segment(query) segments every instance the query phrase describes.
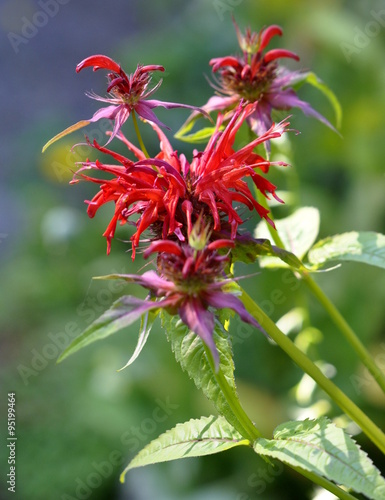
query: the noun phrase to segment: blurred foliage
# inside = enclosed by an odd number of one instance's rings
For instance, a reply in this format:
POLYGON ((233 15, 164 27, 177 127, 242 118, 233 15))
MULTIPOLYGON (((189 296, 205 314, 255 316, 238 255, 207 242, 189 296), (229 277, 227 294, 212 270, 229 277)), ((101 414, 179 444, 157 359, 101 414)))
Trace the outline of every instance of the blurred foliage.
MULTIPOLYGON (((145 262, 132 263, 127 242, 131 233, 128 226, 119 229, 110 256, 106 256, 103 234, 113 207, 104 209, 89 221, 82 201, 93 196, 95 186, 67 186, 76 162, 85 157, 70 152, 70 143, 63 141, 41 156, 39 151, 48 138, 77 120, 90 117, 97 107, 85 97, 79 108, 67 109, 69 100, 44 98, 47 111, 22 128, 5 168, 7 186, 2 197, 3 219, 0 225, 1 286, 0 290, 1 372, 3 390, 17 392, 17 497, 31 500, 76 498, 145 500, 149 499, 296 500, 316 498, 316 489, 307 481, 288 469, 270 470, 265 462, 244 450, 232 450, 223 454, 150 467, 129 473, 124 487, 117 482, 121 470, 140 448, 162 432, 179 422, 215 412, 177 364, 159 324, 135 365, 117 374, 136 346, 136 326, 104 342, 97 343, 58 365, 54 364, 63 343, 100 314, 122 292, 103 282, 92 282, 92 276, 120 272, 137 272, 145 262)), ((127 32, 109 51, 129 73, 138 64, 163 64, 167 70, 157 98, 200 105, 213 93, 204 76, 210 74, 209 58, 237 52, 237 41, 231 19, 232 13, 239 25, 257 30, 271 23, 283 25, 284 34, 278 45, 296 51, 301 57, 300 67, 311 69, 331 87, 341 101, 343 112, 342 138, 319 123, 295 111, 291 126, 302 134, 290 134, 290 168, 271 172, 271 179, 283 189, 298 188, 300 205, 317 207, 321 213, 320 237, 355 230, 370 230, 385 233, 384 160, 385 101, 384 26, 361 47, 354 46, 357 30, 363 30, 382 6, 381 2, 250 0, 197 0, 193 2, 169 1, 160 3, 140 2, 109 10, 97 19, 82 18, 84 41, 88 30, 100 30, 101 45, 120 16, 127 16, 127 32), (356 48, 349 62, 340 44, 349 43, 356 48)), ((244 281, 245 288, 275 321, 294 307, 309 307, 310 312, 294 335, 311 325, 319 329, 304 342, 311 358, 327 364, 335 382, 378 423, 383 424, 384 400, 324 311, 287 270, 271 270, 239 264, 236 269, 238 275, 259 273, 244 281)), ((302 374, 282 352, 254 330, 236 321, 232 325, 237 380, 241 399, 247 411, 268 436, 284 419, 316 415, 326 410, 331 417, 340 417, 340 411, 329 403, 325 395, 302 380, 302 399, 295 396, 302 374)), ((385 365, 385 331, 384 272, 357 264, 344 264, 340 269, 316 276, 317 281, 333 300, 366 345, 385 365)), ((37 97, 28 106, 41 106, 46 86, 55 88, 57 97, 63 92, 59 58, 72 31, 59 14, 54 18, 57 34, 56 49, 47 56, 54 71, 28 95, 37 97)), ((332 121, 334 113, 324 96, 306 85, 298 93, 332 121)), ((176 131, 187 116, 184 110, 157 111, 158 117, 176 131)), ((83 88, 103 94, 104 76, 97 72, 82 79, 83 88)), ((361 436, 356 437, 383 471, 385 463, 361 436)), ((61 9, 76 18, 79 3, 72 2, 61 9)), ((143 132, 150 151, 157 147, 150 129, 143 132)), ((88 44, 79 48, 79 59, 97 51, 88 44)), ((54 43, 41 28, 41 58, 46 45, 54 43)), ((193 147, 175 140, 175 148, 190 155, 193 147)), ((291 206, 274 208, 278 217, 290 214, 291 206)), ((252 217, 246 224, 252 232, 257 220, 252 217)), ((80 103, 83 95, 73 95, 74 103, 80 103)), ((9 45, 9 59, 17 58, 9 45)), ((27 49, 33 51, 34 38, 27 49)))

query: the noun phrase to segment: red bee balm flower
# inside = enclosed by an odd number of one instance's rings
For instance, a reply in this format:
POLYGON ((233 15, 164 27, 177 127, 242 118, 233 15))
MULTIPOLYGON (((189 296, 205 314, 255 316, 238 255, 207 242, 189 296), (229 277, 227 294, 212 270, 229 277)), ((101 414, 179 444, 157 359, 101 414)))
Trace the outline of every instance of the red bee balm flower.
POLYGON ((274 227, 273 223, 268 216, 268 210, 263 207, 256 201, 247 184, 243 179, 246 177, 250 177, 258 190, 268 197, 268 193, 281 202, 275 193, 275 186, 255 171, 258 169, 267 174, 270 165, 276 165, 287 166, 285 162, 271 162, 253 152, 254 148, 282 135, 289 123, 283 122, 271 126, 269 130, 236 152, 232 148, 236 133, 244 121, 254 113, 256 104, 250 104, 245 107, 239 106, 235 111, 230 121, 223 132, 218 132, 223 118, 220 114, 217 123, 217 132, 213 134, 204 152, 200 155, 196 155, 191 165, 194 197, 207 205, 214 221, 214 230, 220 230, 220 224, 221 214, 226 213, 231 227, 231 237, 235 238, 238 226, 243 222, 233 205, 234 201, 242 203, 252 210, 253 208, 274 227))
POLYGON ((162 79, 152 89, 148 88, 151 81, 151 73, 155 71, 164 72, 164 67, 160 65, 138 66, 133 74, 127 75, 118 63, 105 55, 93 55, 80 62, 76 68, 76 72, 80 72, 84 68, 92 66, 94 71, 101 69, 109 70, 107 91, 112 97, 104 98, 88 92, 89 97, 111 105, 100 109, 90 119, 80 121, 64 130, 53 138, 44 146, 43 151, 55 141, 93 122, 106 118, 114 121, 113 130, 108 142, 114 138, 130 115, 134 111, 143 119, 168 128, 156 116, 152 109, 160 106, 169 109, 178 107, 192 109, 197 112, 207 113, 194 106, 157 100, 148 99, 161 85, 162 79))
MULTIPOLYGON (((146 272, 142 275, 113 275, 128 281, 136 283, 152 291, 153 296, 156 300, 141 300, 130 297, 125 297, 125 303, 134 309, 126 315, 137 316, 153 309, 163 308, 172 314, 178 314, 183 322, 195 333, 201 338, 211 351, 217 368, 219 364, 219 356, 215 344, 213 336, 215 316, 211 308, 219 309, 226 308, 234 310, 242 320, 256 327, 261 329, 260 325, 248 312, 241 301, 234 294, 223 292, 222 288, 235 280, 223 278, 225 264, 229 258, 217 253, 217 248, 234 246, 234 242, 230 240, 218 240, 208 244, 199 250, 186 243, 179 245, 175 241, 165 240, 158 240, 150 245, 145 254, 145 258, 154 253, 158 253, 158 274, 152 270, 146 272)), ((201 238, 206 241, 207 232, 201 238)))
POLYGON ((274 125, 262 136, 252 141, 238 151, 233 151, 233 145, 236 134, 242 123, 255 109, 255 104, 250 104, 245 107, 239 106, 224 130, 219 131, 224 117, 219 114, 216 130, 202 154, 194 150, 194 157, 190 165, 184 155, 179 156, 173 149, 167 138, 156 124, 151 124, 159 136, 161 152, 154 158, 145 158, 144 154, 126 139, 121 132, 117 135, 140 160, 135 162, 94 142, 93 146, 100 151, 111 155, 121 165, 108 165, 98 162, 84 162, 73 182, 77 182, 79 177, 100 185, 101 189, 92 200, 88 202, 88 213, 92 218, 101 205, 111 201, 115 202, 115 213, 104 234, 107 239, 108 251, 118 222, 126 223, 133 214, 141 215, 136 223, 137 232, 131 237, 134 258, 141 234, 149 227, 153 230, 157 238, 166 238, 174 234, 180 241, 185 241, 198 217, 202 215, 205 221, 211 221, 214 230, 219 231, 225 215, 231 226, 231 238, 235 238, 238 226, 243 222, 232 203, 236 202, 246 205, 250 210, 256 209, 259 215, 273 224, 268 217, 268 211, 257 202, 244 179, 249 176, 258 190, 266 196, 270 194, 280 201, 275 194, 275 187, 255 170, 267 173, 270 165, 287 165, 282 162, 271 162, 253 152, 254 147, 268 140, 281 136, 288 124, 287 122, 274 125), (112 180, 98 179, 85 175, 84 171, 90 169, 104 171, 113 175, 112 180))
MULTIPOLYGON (((304 79, 305 73, 298 71, 291 71, 278 65, 278 59, 287 58, 299 61, 299 57, 293 52, 283 49, 273 49, 263 53, 272 38, 277 35, 282 36, 282 30, 279 26, 273 25, 266 28, 257 33, 247 30, 245 35, 241 34, 239 29, 234 21, 240 47, 243 53, 240 57, 228 56, 211 59, 210 64, 214 73, 218 73, 218 79, 213 86, 220 95, 212 96, 202 108, 206 112, 222 110, 230 111, 235 109, 241 99, 257 103, 254 113, 250 115, 247 120, 250 127, 256 135, 262 135, 272 126, 271 114, 273 109, 288 110, 294 107, 300 108, 305 114, 316 118, 334 130, 332 125, 306 102, 299 99, 295 91, 290 86, 304 79)), ((194 112, 189 118, 185 125, 197 116, 194 112)), ((269 143, 267 142, 266 146, 269 151, 269 143)))

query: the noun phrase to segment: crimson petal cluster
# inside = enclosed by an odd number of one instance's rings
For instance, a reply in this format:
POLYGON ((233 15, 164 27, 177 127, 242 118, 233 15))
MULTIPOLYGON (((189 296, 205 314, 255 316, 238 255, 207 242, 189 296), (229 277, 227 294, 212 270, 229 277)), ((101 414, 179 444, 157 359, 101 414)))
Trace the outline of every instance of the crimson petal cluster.
POLYGON ((236 312, 242 320, 258 328, 262 328, 245 308, 241 300, 234 295, 223 291, 222 288, 234 280, 223 278, 224 268, 228 260, 228 256, 218 254, 217 249, 227 247, 234 247, 234 241, 219 239, 209 243, 204 236, 201 240, 203 248, 198 250, 192 246, 195 242, 191 241, 182 245, 170 240, 158 240, 152 243, 145 252, 145 258, 154 253, 158 253, 158 273, 152 270, 146 272, 141 275, 121 275, 121 278, 133 282, 151 290, 153 296, 159 300, 153 300, 135 301, 135 308, 140 308, 143 313, 153 309, 163 308, 172 314, 178 314, 184 323, 203 340, 213 354, 215 365, 219 366, 219 355, 213 337, 215 318, 212 308, 216 309, 227 308, 236 312))
POLYGON ((195 106, 152 99, 147 99, 161 86, 162 80, 149 90, 153 71, 165 72, 164 66, 158 65, 139 65, 133 74, 127 75, 117 62, 105 55, 98 54, 89 57, 80 62, 75 68, 78 73, 85 68, 92 67, 94 71, 102 69, 109 71, 107 75, 108 83, 107 92, 111 97, 102 97, 92 93, 87 94, 90 98, 109 104, 109 106, 101 108, 89 119, 80 121, 72 125, 54 137, 44 146, 43 151, 50 145, 59 139, 94 122, 104 119, 112 120, 114 125, 107 144, 117 135, 131 114, 135 113, 142 119, 167 128, 156 116, 152 110, 157 107, 163 107, 167 109, 178 108, 186 108, 205 115, 209 117, 205 111, 195 106))
MULTIPOLYGON (((227 117, 231 116, 241 99, 256 104, 254 112, 247 117, 248 124, 255 134, 261 136, 273 125, 272 114, 273 110, 289 110, 293 108, 300 108, 305 115, 311 116, 319 120, 332 129, 335 130, 328 120, 315 110, 309 104, 298 97, 292 86, 303 79, 305 73, 301 71, 292 71, 278 64, 279 59, 287 58, 299 61, 298 55, 286 49, 272 49, 264 52, 272 38, 283 34, 282 28, 276 25, 272 25, 257 32, 252 32, 249 28, 243 36, 234 20, 236 32, 242 55, 212 58, 209 63, 216 78, 212 85, 218 94, 211 97, 201 109, 209 113, 216 111, 227 111, 227 117)), ((197 113, 193 112, 186 124, 196 117, 197 113)), ((270 151, 270 142, 266 141, 265 145, 268 152, 270 151)))
POLYGON ((236 238, 238 226, 243 222, 234 203, 242 204, 251 210, 255 209, 259 215, 273 224, 268 215, 268 210, 259 204, 245 181, 245 177, 250 177, 256 188, 266 196, 271 195, 280 201, 275 192, 276 187, 258 172, 267 173, 271 165, 287 165, 283 162, 271 162, 253 152, 254 148, 268 140, 281 136, 287 127, 289 122, 282 122, 273 126, 262 136, 255 139, 237 151, 233 148, 236 133, 243 122, 254 111, 255 103, 244 106, 240 105, 224 130, 220 132, 222 117, 218 118, 216 130, 203 152, 194 151, 193 159, 190 164, 184 155, 178 155, 164 134, 156 124, 151 124, 158 135, 160 142, 160 152, 153 158, 148 158, 120 133, 118 136, 139 159, 135 162, 93 141, 94 148, 113 157, 119 164, 115 165, 86 161, 71 182, 78 182, 79 178, 99 184, 100 190, 88 204, 88 214, 92 218, 101 206, 112 201, 115 205, 114 214, 104 234, 107 240, 107 252, 110 253, 111 241, 115 234, 117 224, 126 222, 135 214, 140 214, 136 224, 136 231, 131 238, 133 254, 133 258, 143 232, 150 227, 157 238, 173 237, 185 242, 198 216, 202 215, 208 224, 216 231, 220 231, 225 217, 231 228, 231 237, 236 238), (89 170, 107 172, 113 176, 110 180, 96 178, 85 174, 89 170))
POLYGON ((273 162, 256 153, 254 149, 262 144, 268 152, 270 142, 288 130, 289 122, 272 123, 271 109, 286 109, 295 106, 327 123, 325 119, 300 100, 290 86, 298 76, 278 67, 277 61, 282 58, 299 59, 296 54, 280 48, 264 52, 272 37, 283 34, 281 28, 274 25, 254 34, 248 29, 244 37, 235 25, 243 56, 215 58, 210 61, 214 73, 218 73, 220 96, 212 97, 203 108, 148 98, 159 88, 161 81, 151 89, 151 73, 165 71, 162 65, 138 66, 134 73, 128 75, 116 61, 104 55, 94 55, 83 60, 76 68, 77 73, 87 67, 108 70, 107 98, 89 94, 92 98, 109 104, 96 112, 91 119, 81 121, 62 132, 49 141, 44 149, 58 139, 90 123, 105 117, 114 123, 105 145, 89 143, 95 150, 112 158, 112 163, 88 160, 82 163, 72 182, 87 181, 97 184, 100 188, 91 200, 87 200, 89 217, 94 217, 100 207, 110 202, 114 203, 114 213, 104 233, 109 254, 118 224, 132 223, 136 228, 131 240, 133 261, 145 230, 150 232, 152 242, 144 251, 144 258, 156 254, 155 269, 140 274, 119 275, 123 279, 134 282, 151 291, 147 301, 125 296, 127 306, 135 317, 151 310, 163 308, 172 314, 178 314, 183 322, 202 339, 211 351, 218 369, 219 358, 214 339, 214 327, 217 309, 229 308, 235 311, 244 322, 260 327, 233 292, 234 277, 227 275, 230 255, 240 237, 239 228, 243 223, 240 210, 250 209, 274 226, 267 209, 256 200, 256 191, 281 201, 276 194, 276 187, 265 177, 272 165, 286 166, 285 162, 273 162), (152 110, 159 106, 167 108, 181 107, 193 109, 193 116, 219 110, 212 134, 203 151, 193 150, 191 161, 174 149, 162 129, 163 125, 152 110), (137 116, 152 127, 159 140, 159 152, 150 158, 141 139, 136 120, 135 125, 141 150, 125 137, 121 129, 130 115, 137 116), (238 131, 246 121, 258 135, 238 149, 234 145, 238 131), (132 159, 107 147, 115 137, 125 144, 132 159))

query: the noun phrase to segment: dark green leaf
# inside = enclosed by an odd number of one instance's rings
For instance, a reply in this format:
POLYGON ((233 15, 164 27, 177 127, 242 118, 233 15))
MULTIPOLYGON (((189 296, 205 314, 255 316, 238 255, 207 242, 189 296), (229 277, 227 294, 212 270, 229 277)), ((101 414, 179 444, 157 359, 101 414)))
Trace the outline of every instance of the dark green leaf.
MULTIPOLYGON (((213 371, 210 366, 202 340, 181 321, 178 316, 171 316, 163 310, 161 314, 163 328, 165 329, 177 361, 181 364, 182 369, 187 372, 194 381, 198 389, 201 389, 208 399, 212 401, 219 413, 225 417, 240 433, 244 430, 239 427, 238 420, 233 413, 218 384, 213 371)), ((224 330, 221 324, 217 320, 214 331, 214 338, 220 359, 220 369, 228 382, 231 393, 231 397, 238 399, 234 377, 234 368, 231 345, 228 335, 224 330)))
POLYGON ((300 260, 292 253, 286 250, 271 244, 270 240, 263 238, 256 239, 249 239, 237 240, 235 241, 236 245, 234 249, 231 250, 232 261, 241 261, 247 263, 255 262, 258 257, 265 256, 273 256, 271 267, 282 267, 286 265, 295 269, 304 269, 304 266, 300 260))

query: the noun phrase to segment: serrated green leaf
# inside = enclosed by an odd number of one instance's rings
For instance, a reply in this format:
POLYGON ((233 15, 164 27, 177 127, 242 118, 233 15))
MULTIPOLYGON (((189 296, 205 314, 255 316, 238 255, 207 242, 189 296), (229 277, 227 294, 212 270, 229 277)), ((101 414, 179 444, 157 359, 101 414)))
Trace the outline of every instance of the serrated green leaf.
MULTIPOLYGON (((239 422, 237 417, 233 413, 228 402, 220 388, 207 358, 204 345, 201 339, 193 332, 180 320, 178 316, 170 316, 166 311, 161 311, 162 325, 166 332, 176 358, 184 371, 186 371, 197 387, 202 390, 206 397, 213 402, 218 412, 226 418, 240 433, 244 430, 239 427, 239 422)), ((238 399, 234 376, 234 366, 232 354, 231 344, 227 334, 223 329, 222 325, 217 321, 215 325, 214 334, 214 338, 220 359, 219 366, 228 383, 232 398, 238 399)))
POLYGON ((274 432, 274 439, 270 440, 262 438, 257 439, 254 444, 254 451, 261 455, 276 458, 289 465, 312 472, 335 483, 349 488, 358 493, 362 493, 372 500, 379 500, 385 498, 385 480, 364 451, 362 451, 355 441, 341 429, 337 427, 324 416, 316 420, 306 420, 302 422, 289 422, 279 425, 274 432))
MULTIPOLYGON (((320 219, 318 209, 311 207, 302 207, 286 218, 275 220, 276 229, 282 241, 287 252, 289 252, 301 260, 311 247, 318 236, 320 219)), ((261 259, 261 267, 287 267, 287 264, 292 265, 277 255, 280 261, 275 258, 268 257, 261 259)), ((262 221, 256 226, 255 238, 269 238, 269 233, 264 221, 262 221)))
POLYGON ((341 128, 342 116, 342 108, 336 96, 332 90, 321 80, 317 77, 315 73, 311 72, 307 72, 302 74, 293 87, 297 89, 306 82, 321 91, 326 97, 329 101, 333 107, 335 113, 336 119, 336 124, 337 128, 341 128))
POLYGON ((125 475, 129 470, 137 467, 184 458, 203 456, 221 452, 237 446, 250 446, 250 442, 244 438, 227 422, 225 418, 218 416, 196 418, 177 426, 161 435, 144 448, 128 465, 121 475, 120 479, 123 483, 125 475))
POLYGON ((374 232, 358 232, 354 231, 329 237, 317 242, 309 252, 308 259, 313 266, 320 267, 326 263, 333 261, 354 261, 363 263, 378 267, 385 268, 385 235, 374 232))
POLYGON ((235 248, 232 249, 231 256, 233 262, 238 261, 246 263, 253 263, 259 257, 263 257, 262 262, 269 258, 264 256, 271 256, 274 267, 291 267, 295 269, 304 269, 303 263, 292 253, 286 250, 271 244, 270 240, 265 238, 260 238, 254 239, 235 240, 235 248))
POLYGON ((113 305, 99 318, 95 321, 63 351, 57 362, 61 362, 67 357, 84 347, 98 340, 105 338, 130 325, 151 309, 157 309, 157 302, 145 301, 129 296, 123 296, 113 303, 113 305))

